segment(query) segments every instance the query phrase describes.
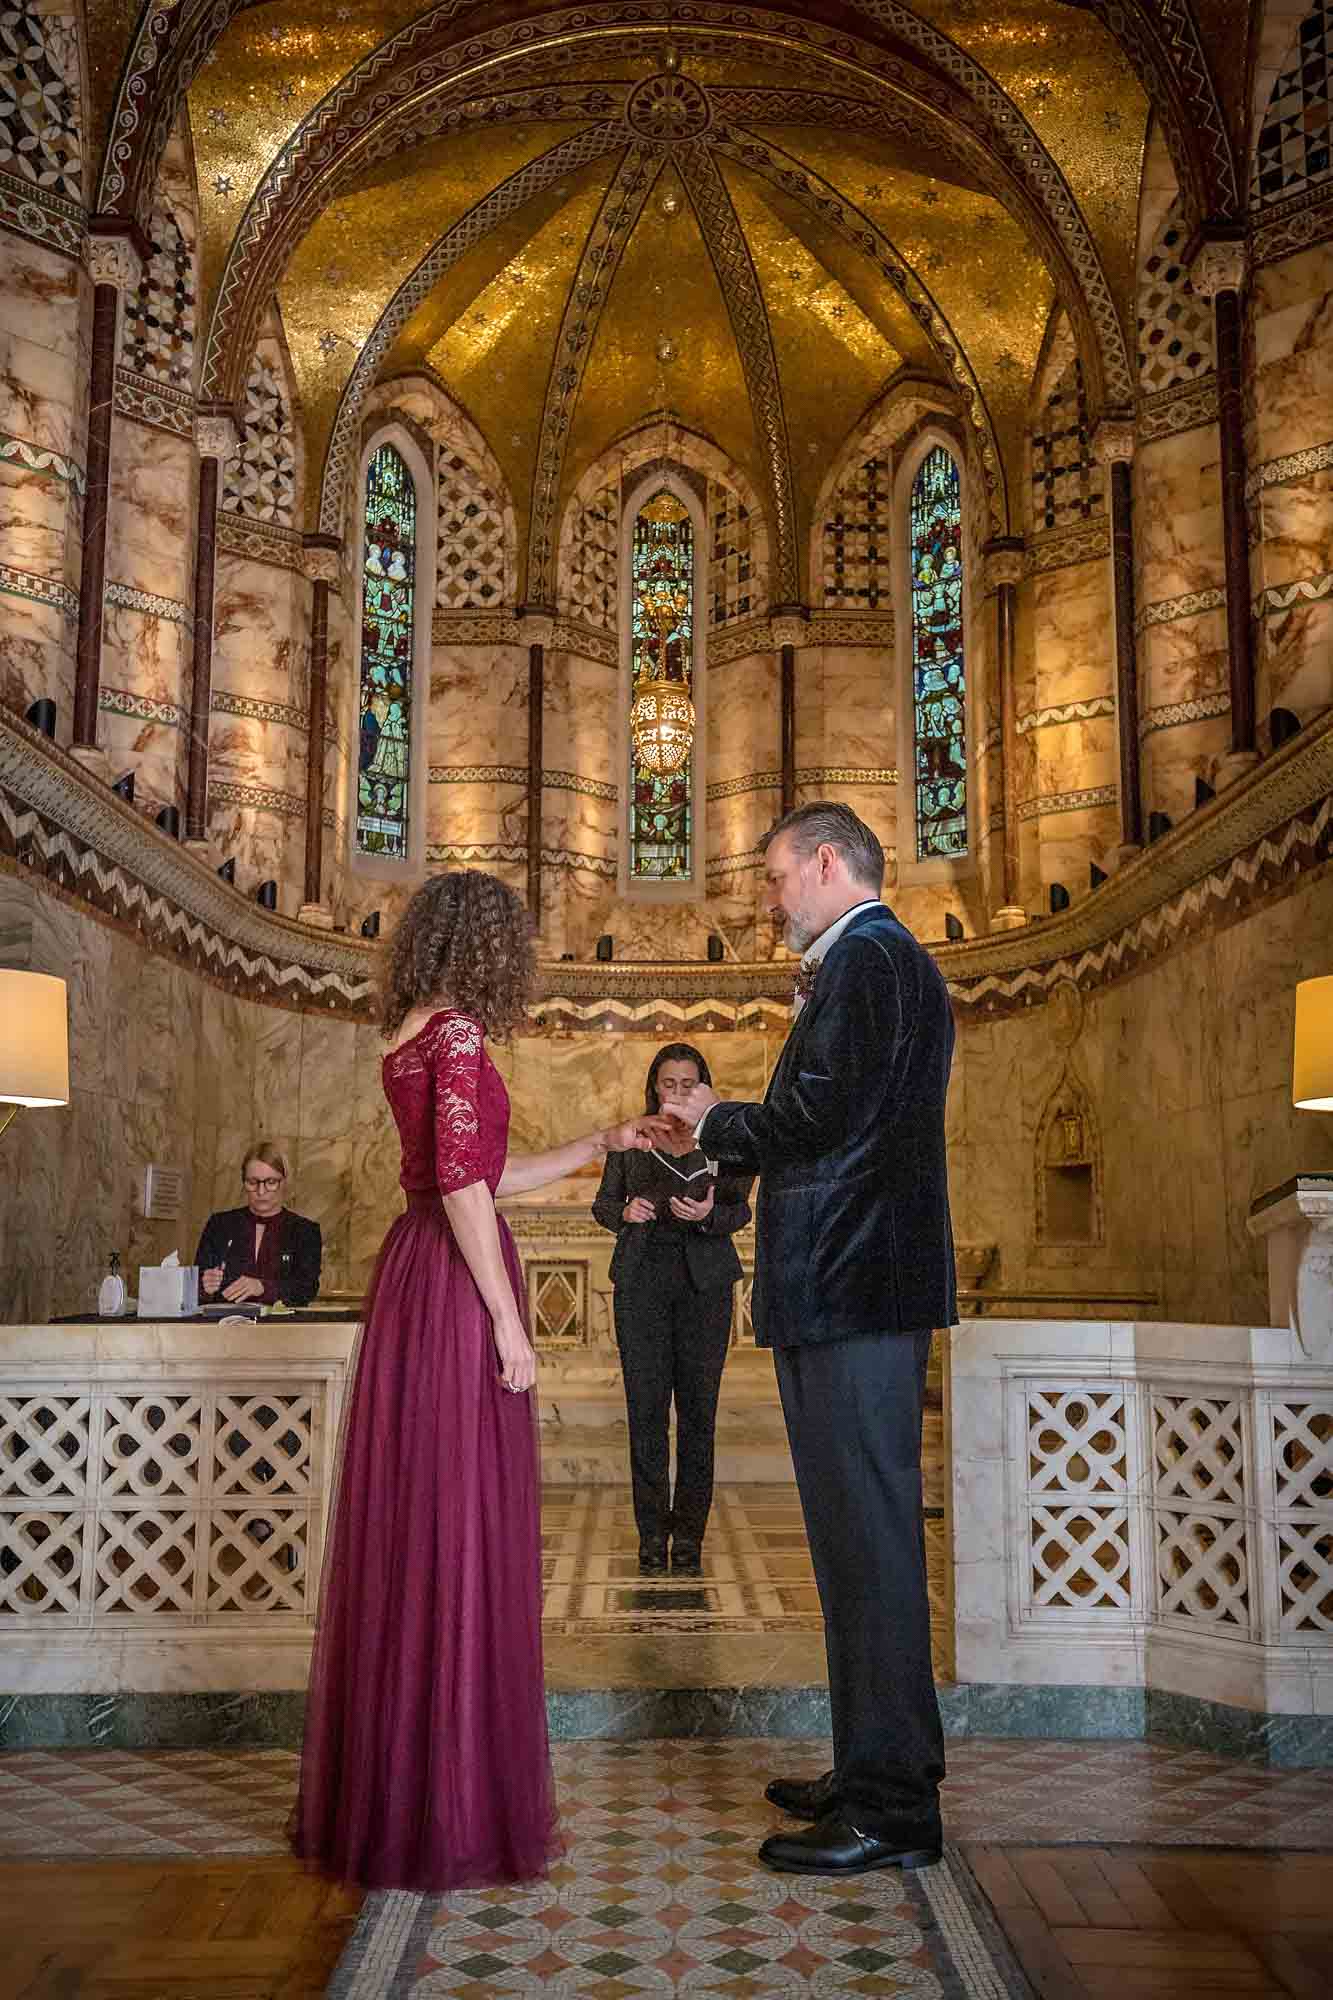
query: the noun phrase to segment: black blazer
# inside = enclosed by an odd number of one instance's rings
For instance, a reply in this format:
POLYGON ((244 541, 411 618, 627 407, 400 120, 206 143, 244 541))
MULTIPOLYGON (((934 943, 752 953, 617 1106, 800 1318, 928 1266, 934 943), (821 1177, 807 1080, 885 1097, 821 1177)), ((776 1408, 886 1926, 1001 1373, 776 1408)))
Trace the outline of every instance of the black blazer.
MULTIPOLYGON (((284 1211, 284 1230, 276 1288, 278 1299, 291 1306, 309 1305, 319 1291, 322 1257, 322 1235, 318 1223, 290 1211, 284 1211)), ((220 1301, 222 1289, 246 1272, 254 1219, 247 1206, 211 1214, 201 1234, 195 1261, 201 1271, 221 1265, 224 1273, 221 1287, 213 1300, 204 1301, 201 1289, 201 1303, 220 1301)))
MULTIPOLYGON (((717 1178, 713 1209, 704 1221, 682 1225, 687 1268, 695 1290, 729 1287, 743 1276, 741 1262, 730 1237, 749 1222, 751 1214, 748 1198, 751 1176, 717 1178)), ((637 1193, 659 1193, 658 1185, 648 1186, 653 1172, 644 1153, 633 1151, 607 1154, 601 1184, 591 1210, 596 1221, 618 1236, 609 1271, 616 1288, 632 1282, 657 1223, 630 1224, 623 1221, 623 1207, 637 1193)))
POLYGON ((782 1346, 943 1327, 957 1322, 955 1269, 945 1154, 945 1105, 955 1028, 947 988, 931 957, 883 904, 857 915, 828 951, 783 1049, 762 1104, 724 1103, 708 1112, 699 1140, 709 1155, 760 1174, 752 1315, 759 1344, 782 1346))

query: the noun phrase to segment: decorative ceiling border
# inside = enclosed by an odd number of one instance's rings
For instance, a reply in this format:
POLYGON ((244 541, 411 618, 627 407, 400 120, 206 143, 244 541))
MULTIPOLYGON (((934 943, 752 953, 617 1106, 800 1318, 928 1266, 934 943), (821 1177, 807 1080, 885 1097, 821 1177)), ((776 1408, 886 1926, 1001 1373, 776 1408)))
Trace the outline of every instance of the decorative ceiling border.
POLYGON ((45 249, 52 250, 81 263, 86 255, 87 237, 84 213, 77 203, 0 170, 0 228, 19 235, 45 249))
POLYGON ((1163 439, 1216 424, 1218 420, 1218 390, 1215 372, 1193 382, 1155 392, 1139 401, 1136 427, 1138 444, 1141 448, 1163 439))
POLYGON ((1265 211, 1253 220, 1251 243, 1252 261, 1256 267, 1275 262, 1320 244, 1333 237, 1333 184, 1324 183, 1303 192, 1275 211, 1265 211))
POLYGON ((303 574, 303 549, 300 535, 274 524, 219 510, 216 519, 216 541, 220 553, 237 559, 252 561, 303 574))
MULTIPOLYGON (((272 1003, 368 1015, 372 1000, 374 952, 368 944, 319 932, 261 910, 12 714, 0 711, 0 857, 96 912, 139 929, 146 946, 182 958, 205 976, 272 1003)), ((994 1011, 1029 1005, 1066 980, 1089 990, 1132 972, 1217 918, 1234 919, 1251 902, 1329 860, 1333 847, 1333 717, 1330 712, 1067 911, 1013 932, 932 948, 960 1010, 994 1011)), ((734 965, 717 975, 704 966, 550 965, 542 969, 532 1012, 551 1011, 553 994, 614 1016, 618 1003, 712 1005, 790 1001, 793 969, 784 963, 734 965)), ((519 844, 431 852, 430 858, 525 862, 525 848, 519 844)), ((543 864, 614 876, 613 860, 544 849, 543 864)), ((753 854, 710 859, 710 879, 754 867, 753 854)))

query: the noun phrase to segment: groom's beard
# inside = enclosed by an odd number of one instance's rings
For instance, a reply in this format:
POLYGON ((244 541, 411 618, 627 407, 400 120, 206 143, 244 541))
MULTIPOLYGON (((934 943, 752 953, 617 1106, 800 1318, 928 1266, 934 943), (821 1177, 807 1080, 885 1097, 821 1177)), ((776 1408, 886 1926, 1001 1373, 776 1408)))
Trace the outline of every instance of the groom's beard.
POLYGON ((805 905, 800 904, 785 920, 783 928, 783 941, 789 950, 801 954, 819 937, 826 926, 813 916, 805 905))

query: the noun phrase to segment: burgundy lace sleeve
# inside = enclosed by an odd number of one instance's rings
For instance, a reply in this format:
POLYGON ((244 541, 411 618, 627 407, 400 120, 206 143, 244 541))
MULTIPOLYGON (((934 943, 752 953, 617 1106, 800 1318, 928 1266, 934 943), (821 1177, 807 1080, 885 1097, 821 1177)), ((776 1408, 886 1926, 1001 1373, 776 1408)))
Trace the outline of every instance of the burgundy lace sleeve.
POLYGON ((485 1179, 481 1149, 478 1095, 483 1051, 483 1031, 478 1021, 461 1014, 448 1017, 433 1049, 435 1153, 437 1185, 443 1195, 485 1179))

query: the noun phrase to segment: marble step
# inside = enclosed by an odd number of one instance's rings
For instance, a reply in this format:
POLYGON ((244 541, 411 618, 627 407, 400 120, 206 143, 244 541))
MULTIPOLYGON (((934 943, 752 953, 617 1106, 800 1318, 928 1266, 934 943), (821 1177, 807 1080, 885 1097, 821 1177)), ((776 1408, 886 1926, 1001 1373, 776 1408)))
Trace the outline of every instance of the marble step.
MULTIPOLYGON (((541 1452, 543 1481, 550 1485, 621 1486, 628 1482, 628 1437, 623 1415, 618 1423, 542 1425, 541 1452)), ((789 1449, 781 1427, 771 1436, 730 1428, 720 1423, 716 1434, 715 1477, 720 1482, 790 1484, 793 1476, 789 1449)))

